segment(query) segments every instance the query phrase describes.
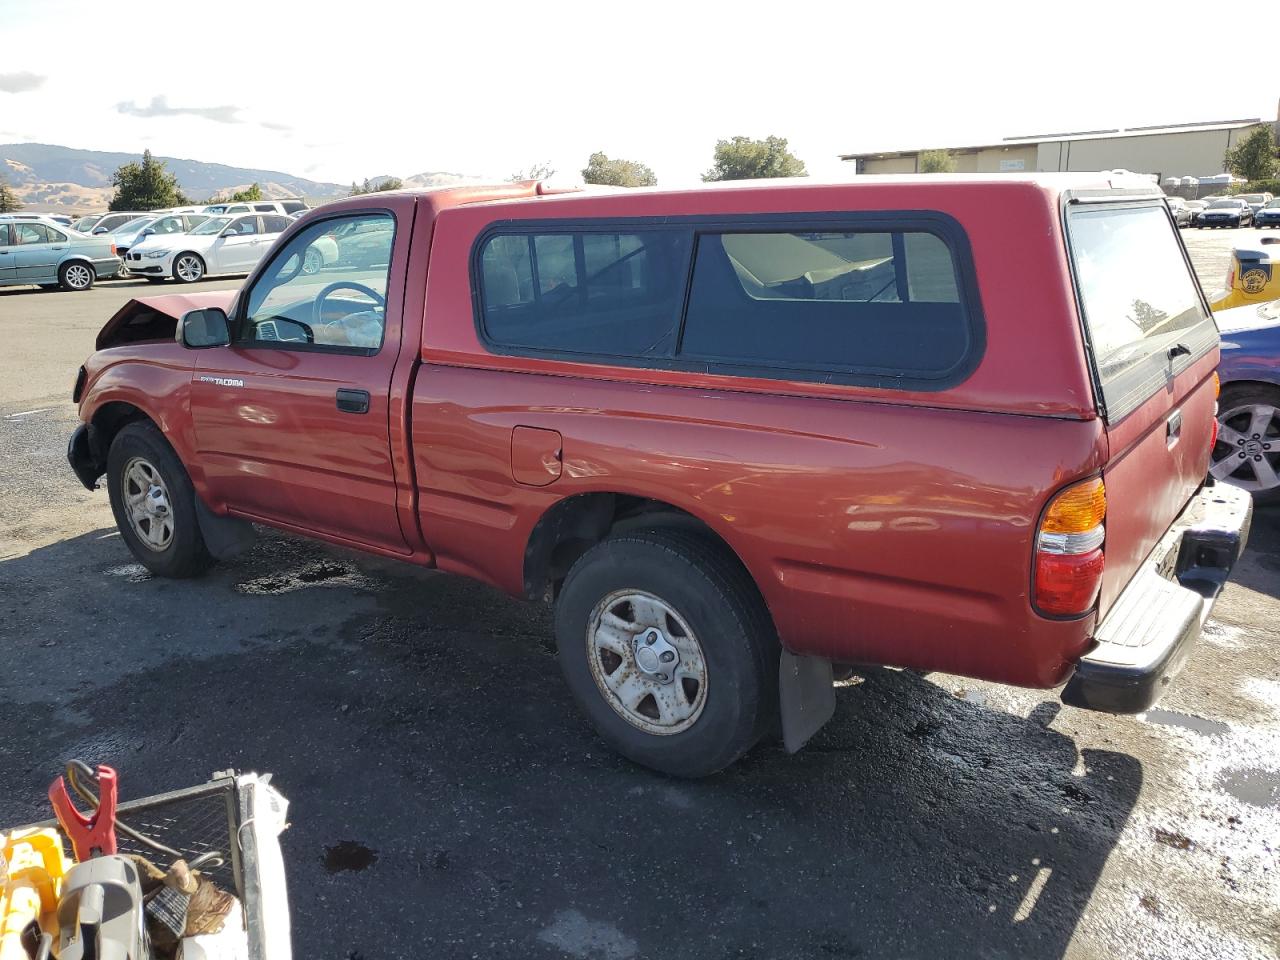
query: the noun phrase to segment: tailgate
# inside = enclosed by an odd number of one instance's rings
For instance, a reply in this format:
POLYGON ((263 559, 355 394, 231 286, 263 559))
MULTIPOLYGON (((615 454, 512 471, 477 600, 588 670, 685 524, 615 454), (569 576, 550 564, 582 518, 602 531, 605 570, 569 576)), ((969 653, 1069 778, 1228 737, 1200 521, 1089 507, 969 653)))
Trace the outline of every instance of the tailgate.
POLYGON ((1107 429, 1109 452, 1103 476, 1107 496, 1105 569, 1099 602, 1100 619, 1181 511, 1206 476, 1215 414, 1216 390, 1212 374, 1218 363, 1218 334, 1164 200, 1073 203, 1067 208, 1067 230, 1081 311, 1107 429))

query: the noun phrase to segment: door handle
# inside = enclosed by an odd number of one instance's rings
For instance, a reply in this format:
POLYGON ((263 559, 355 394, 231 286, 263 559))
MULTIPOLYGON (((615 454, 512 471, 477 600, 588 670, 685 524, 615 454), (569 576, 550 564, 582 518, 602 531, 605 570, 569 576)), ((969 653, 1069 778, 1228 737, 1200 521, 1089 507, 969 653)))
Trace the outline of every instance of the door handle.
POLYGON ((336 398, 337 409, 341 412, 356 414, 364 414, 369 411, 370 403, 370 394, 367 390, 347 389, 337 389, 336 398))
POLYGON ((1166 437, 1167 445, 1171 447, 1179 440, 1183 421, 1181 410, 1176 410, 1168 417, 1166 425, 1166 437))

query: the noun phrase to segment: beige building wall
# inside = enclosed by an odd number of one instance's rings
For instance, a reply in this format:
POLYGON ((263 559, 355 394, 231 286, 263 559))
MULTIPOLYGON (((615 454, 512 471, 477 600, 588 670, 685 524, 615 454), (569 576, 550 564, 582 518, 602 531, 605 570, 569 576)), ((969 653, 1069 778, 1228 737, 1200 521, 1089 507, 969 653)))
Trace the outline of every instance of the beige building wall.
MULTIPOLYGON (((1264 124, 1229 130, 1190 130, 1140 136, 1101 137, 1097 139, 1044 141, 1039 143, 1001 145, 975 150, 954 151, 957 173, 976 173, 1059 171, 1088 171, 1120 169, 1163 176, 1209 176, 1224 172, 1224 153, 1264 124)), ((902 156, 864 160, 862 170, 869 174, 916 173, 917 154, 907 154, 902 156)))

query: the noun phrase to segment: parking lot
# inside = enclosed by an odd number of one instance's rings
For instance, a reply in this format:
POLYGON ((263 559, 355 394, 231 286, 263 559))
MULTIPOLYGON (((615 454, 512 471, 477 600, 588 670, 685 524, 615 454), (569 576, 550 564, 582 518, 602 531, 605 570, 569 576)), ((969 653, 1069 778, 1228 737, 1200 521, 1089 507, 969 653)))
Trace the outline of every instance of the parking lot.
MULTIPOLYGON (((7 667, 0 675, 0 824, 46 817, 45 788, 69 756, 116 766, 126 797, 197 783, 219 768, 271 771, 290 804, 292 827, 282 838, 290 886, 295 953, 298 957, 725 958, 735 957, 1275 958, 1280 942, 1280 511, 1258 511, 1251 543, 1188 668, 1157 709, 1142 717, 1112 717, 1061 706, 1052 692, 1016 690, 944 675, 873 669, 840 688, 836 718, 797 756, 767 742, 725 773, 696 783, 670 780, 620 760, 595 738, 560 680, 547 612, 471 583, 265 531, 253 549, 197 581, 154 581, 135 563, 116 533, 105 491, 85 492, 66 467, 64 447, 76 421, 70 387, 99 327, 127 298, 158 292, 144 281, 102 283, 86 294, 0 290, 0 483, 0 602, 7 667)), ((1256 230, 1185 231, 1183 235, 1208 292, 1222 285, 1231 246, 1256 230)), ((219 280, 196 289, 234 288, 240 280, 219 280)))

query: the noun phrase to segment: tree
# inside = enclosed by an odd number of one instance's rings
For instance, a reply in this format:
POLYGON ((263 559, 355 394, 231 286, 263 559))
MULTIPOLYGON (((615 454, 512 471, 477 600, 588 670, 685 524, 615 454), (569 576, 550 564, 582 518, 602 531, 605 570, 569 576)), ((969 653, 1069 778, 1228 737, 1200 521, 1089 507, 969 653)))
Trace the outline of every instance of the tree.
POLYGON ((1224 158, 1224 164, 1230 172, 1247 180, 1260 180, 1275 177, 1279 166, 1276 159, 1277 145, 1270 125, 1263 125, 1234 147, 1227 151, 1224 158))
POLYGON ((918 173, 950 173, 955 171, 956 163, 954 156, 947 150, 929 150, 921 152, 918 156, 918 173))
POLYGON ((230 202, 245 202, 260 201, 264 199, 262 192, 257 182, 244 190, 233 193, 230 198, 230 202))
POLYGON ((788 150, 788 142, 785 138, 770 136, 761 141, 741 136, 737 136, 729 140, 721 140, 716 143, 714 167, 701 177, 704 182, 767 178, 807 176, 804 163, 788 150))
POLYGON ((0 176, 0 213, 8 213, 15 212, 22 209, 23 205, 4 178, 0 176))
POLYGON ((516 171, 508 178, 509 182, 518 182, 530 180, 545 180, 554 175, 556 171, 548 162, 534 164, 525 169, 516 171))
POLYGON ((655 186, 658 180, 650 167, 640 162, 618 158, 611 159, 602 152, 595 152, 590 156, 588 164, 581 172, 585 183, 626 187, 655 186))
POLYGON ((404 185, 401 179, 393 177, 385 177, 378 179, 365 179, 362 184, 353 181, 348 195, 353 196, 402 189, 404 185))
POLYGON ((150 210, 186 204, 190 202, 177 185, 176 176, 167 172, 162 161, 155 160, 149 149, 144 151, 141 164, 129 163, 123 165, 112 175, 112 183, 117 189, 109 205, 109 210, 150 210))

